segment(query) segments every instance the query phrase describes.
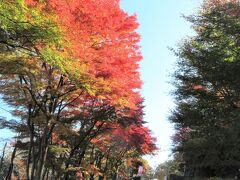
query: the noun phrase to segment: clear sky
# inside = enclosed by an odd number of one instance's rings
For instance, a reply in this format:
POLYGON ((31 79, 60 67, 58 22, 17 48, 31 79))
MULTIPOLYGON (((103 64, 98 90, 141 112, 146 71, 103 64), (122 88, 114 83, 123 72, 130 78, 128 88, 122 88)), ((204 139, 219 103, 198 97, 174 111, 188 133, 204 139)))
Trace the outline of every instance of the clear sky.
POLYGON ((173 133, 173 126, 167 120, 170 113, 170 110, 174 108, 173 100, 169 93, 173 88, 168 82, 172 79, 168 76, 173 72, 174 65, 177 59, 167 47, 175 47, 184 37, 193 35, 193 32, 190 27, 190 24, 181 17, 182 14, 189 15, 197 11, 200 6, 201 0, 122 0, 121 4, 122 8, 130 14, 136 13, 140 24, 138 31, 142 38, 141 42, 142 52, 144 58, 141 64, 141 75, 144 83, 142 91, 142 94, 145 99, 145 121, 150 122, 147 124, 158 139, 158 144, 160 151, 158 155, 153 157, 148 157, 151 166, 156 167, 159 163, 163 162, 169 158, 168 155, 170 154, 171 142, 170 138, 173 133))
MULTIPOLYGON (((6 143, 4 142, 9 142, 9 141, 12 137, 13 135, 9 130, 5 129, 0 129, 0 153, 1 153, 3 146, 6 143)), ((0 118, 3 117, 7 118, 8 119, 12 119, 12 117, 10 113, 10 109, 11 110, 1 99, 0 97, 0 118)))

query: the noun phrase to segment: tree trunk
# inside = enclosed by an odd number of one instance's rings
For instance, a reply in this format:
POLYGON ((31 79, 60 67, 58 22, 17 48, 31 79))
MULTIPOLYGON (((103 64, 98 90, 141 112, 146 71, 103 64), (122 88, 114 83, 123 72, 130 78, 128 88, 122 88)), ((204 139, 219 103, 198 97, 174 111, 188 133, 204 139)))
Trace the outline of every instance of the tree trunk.
POLYGON ((90 180, 94 180, 94 174, 91 174, 90 176, 90 180))
POLYGON ((33 143, 32 150, 32 163, 31 176, 31 180, 33 180, 35 175, 36 160, 36 159, 35 155, 36 157, 35 152, 35 146, 33 143))
POLYGON ((118 178, 118 174, 119 166, 117 166, 115 173, 112 179, 113 180, 117 180, 118 178))
POLYGON ((2 168, 4 159, 6 147, 7 145, 7 144, 6 142, 3 148, 2 155, 0 163, 0 171, 2 168))
POLYGON ((16 153, 17 148, 15 145, 11 158, 11 162, 9 166, 9 169, 6 177, 5 180, 12 180, 11 175, 12 177, 12 172, 14 163, 13 163, 16 153))
POLYGON ((41 149, 39 154, 39 158, 38 162, 39 161, 36 168, 36 174, 35 179, 40 180, 42 177, 44 168, 47 155, 48 151, 48 145, 47 141, 48 141, 46 137, 44 137, 43 140, 41 149))
MULTIPOLYGON (((70 164, 70 160, 71 160, 73 156, 75 151, 76 151, 76 148, 72 149, 72 150, 69 157, 68 162, 67 161, 65 169, 66 171, 65 176, 65 180, 68 180, 69 179, 69 175, 68 170, 70 164)), ((80 167, 83 158, 85 154, 85 152, 88 146, 88 143, 84 143, 82 146, 82 151, 78 158, 78 164, 80 167)))
POLYGON ((41 179, 43 175, 43 171, 45 167, 45 164, 48 152, 48 148, 50 135, 52 131, 52 128, 49 132, 48 127, 48 125, 46 125, 41 141, 41 143, 38 160, 36 168, 36 174, 35 179, 39 180, 41 179))
POLYGON ((30 166, 31 160, 34 155, 32 152, 33 146, 33 133, 30 129, 30 140, 28 150, 27 164, 26 169, 26 180, 29 180, 30 178, 30 173, 29 175, 30 170, 30 166))

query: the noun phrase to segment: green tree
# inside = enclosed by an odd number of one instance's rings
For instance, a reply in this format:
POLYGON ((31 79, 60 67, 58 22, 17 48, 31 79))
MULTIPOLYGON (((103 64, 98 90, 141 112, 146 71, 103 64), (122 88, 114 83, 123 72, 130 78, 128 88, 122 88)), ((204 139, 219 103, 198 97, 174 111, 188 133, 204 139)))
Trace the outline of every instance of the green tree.
POLYGON ((176 152, 182 153, 185 164, 185 176, 190 177, 200 176, 201 177, 209 177, 213 176, 226 177, 228 176, 233 177, 238 175, 240 166, 239 151, 239 131, 240 125, 239 121, 240 101, 240 80, 239 76, 240 60, 240 12, 239 4, 233 3, 218 4, 208 10, 203 10, 194 16, 186 17, 193 25, 196 35, 184 41, 176 53, 179 58, 178 67, 174 75, 176 90, 174 93, 176 100, 177 108, 174 110, 170 119, 175 125, 176 133, 173 138, 176 152))
POLYGON ((159 165, 158 166, 155 170, 154 175, 154 177, 160 180, 164 180, 165 175, 166 176, 168 177, 171 175, 169 174, 180 175, 178 176, 183 175, 183 172, 182 171, 180 162, 176 160, 169 160, 159 165))

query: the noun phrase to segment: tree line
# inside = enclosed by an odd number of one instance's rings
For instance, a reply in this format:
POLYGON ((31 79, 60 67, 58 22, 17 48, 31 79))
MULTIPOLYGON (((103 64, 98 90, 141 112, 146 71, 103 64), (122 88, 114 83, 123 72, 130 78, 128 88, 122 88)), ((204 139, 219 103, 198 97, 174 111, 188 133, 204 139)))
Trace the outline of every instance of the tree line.
POLYGON ((197 14, 185 18, 192 23, 192 27, 195 31, 195 35, 184 40, 175 52, 179 59, 177 65, 177 69, 173 76, 176 89, 173 93, 176 101, 176 107, 169 119, 175 126, 176 133, 173 137, 174 146, 173 151, 179 169, 183 172, 186 179, 192 179, 195 177, 202 179, 211 177, 230 178, 240 177, 239 141, 240 137, 240 123, 239 119, 240 111, 240 42, 240 7, 238 1, 214 1, 209 0, 204 2, 202 8, 197 14))
POLYGON ((139 62, 142 58, 138 44, 140 37, 136 32, 138 25, 135 16, 130 16, 121 9, 118 0, 105 0, 101 1, 89 0, 45 0, 41 1, 35 0, 5 0, 0 2, 0 96, 5 103, 12 108, 11 112, 13 119, 8 119, 2 115, 0 119, 0 128, 9 129, 16 134, 7 157, 4 148, 1 156, 0 173, 4 179, 77 179, 95 179, 127 178, 136 173, 137 165, 141 160, 143 164, 142 155, 155 153, 156 148, 155 139, 143 120, 143 99, 140 94, 141 82, 139 74, 139 62))

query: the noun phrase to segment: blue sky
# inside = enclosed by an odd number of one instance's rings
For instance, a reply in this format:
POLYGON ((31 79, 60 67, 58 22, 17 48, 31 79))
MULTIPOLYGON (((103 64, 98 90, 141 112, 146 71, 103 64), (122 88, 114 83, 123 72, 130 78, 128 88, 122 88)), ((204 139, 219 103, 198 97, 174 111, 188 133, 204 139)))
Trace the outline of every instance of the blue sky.
MULTIPOLYGON (((13 135, 9 130, 5 129, 0 129, 0 153, 1 153, 3 146, 7 140, 8 143, 9 141, 12 137, 13 135)), ((8 119, 12 119, 12 117, 9 110, 11 110, 1 99, 0 102, 0 117, 4 117, 8 119)))
POLYGON ((174 108, 173 100, 169 93, 173 88, 168 82, 172 79, 168 76, 173 72, 175 61, 176 63, 177 58, 167 47, 176 47, 181 40, 187 36, 194 35, 189 23, 184 20, 181 16, 182 14, 189 15, 197 11, 200 6, 201 0, 122 0, 121 3, 122 8, 130 14, 136 13, 140 24, 138 31, 143 39, 141 39, 142 53, 144 58, 141 64, 141 75, 144 83, 142 91, 142 94, 145 99, 145 121, 149 122, 148 125, 158 139, 158 144, 160 151, 158 155, 151 157, 147 157, 151 166, 156 167, 159 163, 163 162, 169 158, 171 143, 170 137, 173 133, 173 126, 167 120, 170 113, 170 110, 174 108))

